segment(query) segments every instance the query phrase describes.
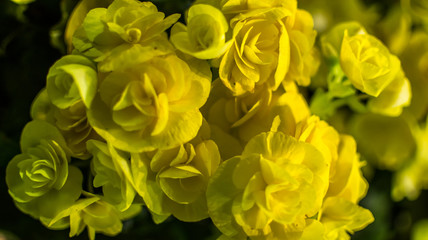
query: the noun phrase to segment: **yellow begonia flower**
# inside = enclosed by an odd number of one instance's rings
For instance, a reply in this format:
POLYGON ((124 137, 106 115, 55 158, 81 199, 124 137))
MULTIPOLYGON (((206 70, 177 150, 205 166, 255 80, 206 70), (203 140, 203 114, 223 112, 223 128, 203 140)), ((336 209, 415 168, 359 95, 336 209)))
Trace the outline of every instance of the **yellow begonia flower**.
POLYGON ((364 178, 361 171, 362 162, 360 162, 359 157, 356 151, 356 143, 352 136, 346 135, 341 135, 338 153, 339 157, 332 167, 335 168, 334 175, 330 177, 330 183, 319 218, 325 229, 325 239, 350 239, 348 233, 352 234, 364 228, 374 220, 372 213, 368 210, 358 206, 358 202, 367 194, 368 184, 364 178))
POLYGON ((56 106, 61 109, 67 108, 75 104, 79 101, 83 101, 84 105, 89 108, 95 95, 97 87, 97 80, 98 82, 96 67, 94 63, 86 57, 78 55, 66 55, 56 62, 51 67, 47 76, 46 88, 50 101, 56 106))
POLYGON ((146 205, 151 212, 157 215, 164 216, 173 215, 181 221, 199 221, 208 217, 208 212, 205 194, 208 181, 215 172, 221 160, 218 148, 215 142, 210 140, 206 140, 198 143, 187 143, 178 147, 170 149, 136 154, 132 155, 131 161, 134 181, 137 192, 143 199, 146 205))
POLYGON ((99 70, 105 72, 126 67, 132 64, 146 61, 156 55, 162 55, 173 51, 168 42, 165 30, 178 20, 180 14, 174 14, 166 18, 163 13, 157 11, 156 6, 150 2, 140 2, 136 0, 116 0, 107 8, 96 8, 89 11, 80 28, 75 33, 73 37, 73 44, 76 49, 85 55, 92 58, 99 63, 99 70))
POLYGON ((320 210, 325 191, 328 186, 328 165, 320 152, 310 144, 297 141, 292 137, 281 132, 264 132, 252 138, 246 146, 241 156, 234 157, 226 161, 221 165, 209 183, 207 191, 208 208, 212 220, 222 233, 231 238, 238 239, 247 236, 254 239, 298 239, 304 230, 307 218, 312 217, 320 210))
POLYGON ((284 79, 290 64, 290 44, 289 35, 286 29, 284 18, 290 17, 293 13, 286 8, 272 8, 268 9, 255 10, 239 15, 230 21, 233 27, 233 44, 225 53, 220 63, 219 74, 220 78, 223 82, 236 96, 251 92, 263 84, 267 84, 269 89, 276 90, 284 79))
POLYGON ((381 92, 395 79, 400 69, 400 61, 396 56, 392 55, 386 47, 375 37, 363 32, 360 32, 354 35, 351 35, 345 30, 340 53, 340 63, 344 72, 354 86, 361 91, 371 96, 378 97, 381 92))
POLYGON ((198 109, 205 103, 209 93, 211 76, 203 73, 210 72, 207 62, 191 61, 185 62, 173 54, 168 56, 156 57, 146 63, 133 66, 123 71, 115 71, 107 75, 100 85, 99 92, 95 98, 92 106, 88 111, 88 120, 98 133, 115 147, 122 150, 132 152, 149 151, 159 148, 165 149, 179 146, 195 137, 202 123, 202 116, 198 109))
POLYGON ((79 235, 87 227, 89 239, 94 240, 97 232, 102 233, 108 236, 114 236, 120 233, 122 230, 123 225, 121 221, 136 215, 136 214, 141 211, 141 206, 134 206, 124 213, 122 213, 114 207, 114 206, 103 200, 98 196, 89 193, 85 193, 87 198, 80 199, 72 206, 58 214, 55 218, 50 221, 50 225, 53 225, 65 222, 70 224, 70 231, 69 236, 72 237, 79 235))
POLYGON ((297 123, 309 117, 310 113, 305 99, 301 94, 294 92, 284 92, 283 88, 272 93, 266 87, 257 89, 254 94, 247 95, 238 97, 234 97, 220 81, 214 81, 210 96, 203 110, 204 115, 211 126, 212 133, 212 137, 219 145, 222 156, 226 159, 240 154, 244 145, 254 136, 262 132, 269 131, 272 123, 275 117, 279 116, 281 122, 278 130, 289 134, 293 134, 296 128, 297 123))
POLYGON ((90 139, 102 139, 94 130, 87 120, 86 107, 83 101, 79 100, 70 106, 64 109, 59 108, 51 102, 46 89, 43 89, 37 96, 32 103, 31 112, 32 119, 44 120, 56 126, 64 137, 68 147, 71 152, 71 156, 81 159, 88 159, 90 156, 86 148, 86 141, 90 139))
MULTIPOLYGON (((298 85, 307 86, 310 84, 310 78, 317 72, 320 62, 318 49, 314 48, 316 33, 314 29, 314 22, 311 14, 303 10, 297 9, 292 26, 288 31, 290 42, 290 67, 285 79, 290 82, 297 82, 298 85)), ((293 21, 292 18, 286 20, 289 21, 293 21)))
MULTIPOLYGON (((69 166, 70 157, 66 148, 65 141, 59 131, 52 125, 46 122, 39 120, 35 120, 30 122, 24 127, 21 138, 21 147, 22 153, 14 157, 9 163, 6 170, 6 182, 9 189, 9 193, 12 197, 17 207, 23 212, 30 215, 34 218, 39 219, 43 224, 47 226, 50 220, 54 218, 59 212, 71 206, 79 197, 81 193, 83 176, 79 169, 73 166, 69 166)), ((50 227, 55 229, 67 227, 67 224, 57 224, 50 227)))
POLYGON ((218 9, 212 6, 204 4, 195 4, 188 11, 186 22, 187 22, 187 27, 181 23, 177 23, 172 27, 170 40, 178 50, 200 59, 212 59, 220 57, 229 48, 233 41, 230 40, 226 42, 226 33, 229 28, 229 26, 222 12, 218 9))
POLYGON ((104 200, 113 205, 122 212, 130 208, 136 194, 131 182, 129 180, 126 175, 130 173, 130 162, 129 164, 130 155, 119 151, 110 145, 96 140, 88 140, 87 145, 88 151, 93 155, 92 162, 92 170, 94 178, 93 181, 93 186, 97 188, 101 186, 103 190, 104 200))
POLYGON ((318 116, 313 115, 297 124, 295 133, 294 137, 300 141, 306 142, 311 144, 317 148, 323 155, 325 159, 330 167, 330 181, 332 181, 335 175, 337 170, 335 166, 338 158, 338 148, 340 139, 338 132, 325 121, 321 121, 318 116))
MULTIPOLYGON (((409 81, 402 70, 400 60, 394 55, 376 38, 367 33, 365 29, 357 22, 346 22, 336 26, 321 38, 321 43, 324 55, 333 62, 340 61, 340 68, 335 64, 329 72, 333 77, 329 84, 329 90, 328 94, 335 96, 344 97, 354 95, 356 89, 368 95, 367 105, 361 105, 363 111, 369 111, 385 115, 394 116, 398 116, 401 114, 403 107, 410 105, 412 95, 409 81)), ((346 104, 352 105, 354 103, 350 102, 346 104)))

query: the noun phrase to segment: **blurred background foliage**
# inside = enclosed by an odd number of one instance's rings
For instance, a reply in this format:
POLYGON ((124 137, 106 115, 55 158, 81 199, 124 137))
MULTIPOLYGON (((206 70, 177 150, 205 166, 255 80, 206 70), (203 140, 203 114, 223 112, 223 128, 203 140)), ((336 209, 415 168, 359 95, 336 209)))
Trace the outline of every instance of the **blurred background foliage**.
MULTIPOLYGON (((47 230, 39 221, 35 220, 19 211, 14 205, 8 194, 6 184, 4 180, 5 170, 10 159, 19 152, 19 140, 22 128, 31 119, 29 114, 32 101, 37 94, 45 86, 45 78, 49 68, 56 60, 66 53, 66 46, 63 39, 66 22, 71 12, 79 0, 25 0, 0 0, 0 175, 2 179, 0 183, 0 239, 16 240, 38 239, 68 239, 68 229, 60 231, 47 230)), ((375 239, 379 240, 396 239, 428 239, 428 221, 423 219, 428 218, 428 191, 423 191, 417 200, 411 201, 405 199, 395 203, 391 198, 391 184, 393 175, 390 171, 367 168, 366 172, 370 187, 366 198, 362 201, 361 205, 372 210, 376 220, 364 230, 355 234, 351 239, 375 239)), ((171 218, 159 225, 154 224, 147 211, 143 211, 139 216, 124 223, 124 231, 113 239, 216 239, 218 232, 208 219, 197 223, 184 223, 171 218)), ((367 22, 362 24, 372 24, 383 18, 391 7, 397 5, 398 0, 363 0, 361 9, 353 8, 352 14, 341 11, 333 11, 331 18, 335 21, 354 20, 360 18, 367 22)), ((183 13, 191 4, 192 0, 152 0, 167 16, 173 13, 183 13)), ((331 4, 324 5, 325 1, 312 0, 299 0, 299 6, 303 8, 321 9, 334 6, 331 4)), ((73 239, 88 239, 87 234, 84 233, 73 239)), ((112 239, 113 238, 99 234, 96 239, 112 239)))

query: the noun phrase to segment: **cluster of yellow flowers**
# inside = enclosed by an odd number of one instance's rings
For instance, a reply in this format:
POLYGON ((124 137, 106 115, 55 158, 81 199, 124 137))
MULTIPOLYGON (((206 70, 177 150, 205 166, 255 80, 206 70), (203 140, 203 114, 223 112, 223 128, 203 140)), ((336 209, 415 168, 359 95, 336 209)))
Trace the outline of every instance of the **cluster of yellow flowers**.
MULTIPOLYGON (((7 167, 6 182, 17 207, 52 229, 70 228, 70 236, 76 236, 87 228, 91 240, 98 233, 114 236, 122 231, 122 221, 136 216, 145 205, 157 224, 172 216, 182 221, 195 222, 209 217, 221 233, 220 239, 349 239, 351 234, 364 228, 374 220, 372 213, 358 204, 366 194, 369 186, 360 169, 365 165, 357 152, 357 141, 371 138, 372 128, 366 127, 367 118, 398 118, 412 100, 412 86, 405 74, 400 59, 403 48, 399 39, 385 44, 356 21, 347 21, 334 26, 320 27, 320 50, 316 46, 317 29, 316 15, 299 8, 296 0, 196 0, 186 13, 184 23, 178 22, 180 14, 166 16, 151 3, 134 0, 113 0, 111 4, 94 8, 75 15, 82 16, 76 29, 70 24, 72 51, 57 61, 49 70, 45 87, 34 100, 31 111, 32 121, 22 130, 21 153, 14 157, 7 167), (330 125, 324 120, 337 118, 342 111, 350 111, 360 114, 352 123, 357 140, 330 125)), ((421 139, 418 154, 427 158, 427 130, 415 128, 421 139)), ((421 44, 428 50, 428 34, 413 36, 410 44, 417 52, 421 44)), ((423 88, 413 94, 423 106, 411 111, 426 114, 428 99, 421 97, 427 90, 423 88)), ((428 58, 426 53, 409 67, 428 70, 428 58)), ((408 0, 408 6, 426 22, 425 15, 408 0)), ((398 184, 394 195, 399 199, 407 189, 398 184)), ((371 145, 362 143, 362 148, 370 158, 371 145)), ((404 171, 397 178, 409 178, 404 171)), ((389 154, 390 145, 383 153, 389 154)))
MULTIPOLYGON (((348 36, 361 33, 369 33, 379 38, 394 56, 399 58, 406 80, 394 80, 380 92, 377 98, 383 98, 378 100, 372 95, 364 98, 371 102, 370 111, 353 102, 349 105, 354 111, 350 112, 343 109, 336 111, 337 106, 346 104, 344 100, 337 101, 331 98, 324 92, 320 93, 317 101, 311 101, 311 110, 318 110, 319 115, 330 116, 329 122, 334 124, 341 131, 345 131, 353 135, 357 141, 358 149, 368 164, 366 171, 368 177, 372 178, 373 182, 377 180, 377 169, 392 171, 392 187, 390 191, 392 200, 399 201, 403 199, 416 200, 423 189, 428 189, 428 179, 426 175, 428 168, 428 129, 427 125, 428 111, 428 5, 426 0, 402 0, 387 3, 387 7, 382 11, 374 4, 368 7, 359 0, 350 0, 345 2, 320 0, 301 1, 303 7, 309 10, 317 21, 315 27, 321 34, 321 44, 323 53, 330 52, 331 48, 326 42, 335 37, 332 29, 339 29, 334 25, 343 20, 349 23, 340 25, 348 30, 348 36), (331 108, 321 109, 324 103, 330 103, 331 108), (401 111, 400 105, 405 106, 401 111)), ((329 91, 335 80, 343 79, 345 75, 350 78, 345 70, 343 62, 334 69, 336 61, 332 61, 321 67, 318 75, 312 79, 319 86, 329 85, 329 91), (328 74, 334 80, 323 81, 328 74)), ((426 219, 414 225, 414 234, 412 239, 424 239, 426 235, 426 219)), ((418 217, 412 215, 412 222, 419 221, 418 217)), ((387 193, 390 189, 386 189, 383 193, 387 193)), ((402 75, 400 69, 397 75, 402 75)))
POLYGON ((382 17, 376 7, 367 8, 358 0, 350 0, 348 8, 341 3, 334 7, 320 8, 321 4, 329 4, 324 0, 318 1, 308 1, 305 6, 323 23, 314 27, 323 32, 320 40, 323 54, 330 63, 317 78, 321 78, 328 74, 327 83, 329 92, 318 92, 318 97, 312 98, 311 109, 323 117, 332 116, 329 120, 335 121, 337 126, 351 134, 356 138, 359 150, 371 167, 389 170, 394 172, 391 195, 394 200, 399 201, 405 198, 415 200, 423 189, 428 189, 428 180, 424 174, 428 169, 427 134, 428 100, 427 96, 428 70, 428 8, 427 1, 421 0, 400 0, 390 5, 382 17), (361 46, 361 57, 367 56, 364 64, 371 68, 366 68, 362 71, 356 69, 348 70, 346 64, 351 63, 355 59, 340 56, 345 49, 359 42, 361 46), (385 85, 363 84, 358 85, 359 71, 364 73, 361 78, 368 77, 374 79, 385 78, 385 85), (344 85, 348 86, 352 85, 369 96, 359 96, 365 100, 358 102, 353 99, 353 89, 343 88, 344 85), (370 43, 384 46, 369 58, 370 54, 364 44, 363 38, 367 38, 366 47, 370 43), (354 111, 351 115, 342 111, 337 114, 336 107, 348 104, 354 111), (342 45, 340 51, 337 39, 346 38, 342 33, 343 29, 347 29, 348 46, 342 45), (368 32, 378 36, 382 43, 373 39, 368 32), (337 19, 348 22, 336 25, 337 19), (348 100, 338 99, 349 94, 348 100), (397 65, 397 57, 399 66, 393 68, 389 71, 390 66, 397 65), (374 69, 384 69, 372 75, 374 69), (360 103, 364 102, 368 104, 363 109, 360 103), (323 108, 327 102, 331 107, 323 108), (338 82, 346 82, 346 84, 335 84, 338 82), (361 40, 355 41, 357 36, 361 40))

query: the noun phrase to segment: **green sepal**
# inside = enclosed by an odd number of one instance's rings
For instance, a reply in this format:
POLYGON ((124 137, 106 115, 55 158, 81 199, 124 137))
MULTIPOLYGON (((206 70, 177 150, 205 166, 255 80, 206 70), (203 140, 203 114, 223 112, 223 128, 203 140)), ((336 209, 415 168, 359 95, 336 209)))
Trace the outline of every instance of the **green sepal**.
POLYGON ((337 58, 337 60, 331 61, 333 62, 331 65, 330 71, 327 77, 328 89, 329 94, 330 98, 334 97, 339 98, 343 98, 347 97, 356 93, 356 89, 353 86, 351 82, 346 76, 343 71, 340 65, 340 63, 337 58))

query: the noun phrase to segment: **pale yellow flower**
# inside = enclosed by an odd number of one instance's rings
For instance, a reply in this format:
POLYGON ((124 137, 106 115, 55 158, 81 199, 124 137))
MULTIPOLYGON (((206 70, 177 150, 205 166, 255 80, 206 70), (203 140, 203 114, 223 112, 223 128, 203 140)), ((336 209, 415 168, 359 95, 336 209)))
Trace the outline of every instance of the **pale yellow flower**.
POLYGON ((163 219, 172 214, 181 221, 199 221, 208 217, 208 211, 205 194, 207 185, 210 178, 216 171, 221 160, 218 148, 215 142, 211 140, 202 140, 195 139, 191 143, 187 143, 175 148, 163 150, 133 154, 131 160, 133 181, 138 193, 143 199, 147 207, 154 215, 163 216, 163 219))
POLYGON ((354 87, 371 96, 378 97, 381 92, 396 78, 400 68, 400 61, 396 56, 392 55, 386 47, 375 37, 365 33, 358 33, 354 35, 351 35, 345 30, 340 53, 340 61, 342 69, 354 86, 354 87))
POLYGON ((284 79, 290 64, 290 42, 288 33, 283 19, 292 16, 292 12, 285 8, 272 8, 270 9, 254 10, 238 16, 231 20, 233 28, 233 45, 227 50, 220 63, 219 74, 220 78, 225 85, 237 96, 250 92, 254 92, 255 88, 258 88, 265 83, 269 89, 276 90, 284 79))
POLYGON ((109 142, 119 149, 131 152, 136 152, 152 150, 159 148, 167 148, 176 147, 190 140, 195 137, 202 123, 202 116, 198 109, 206 102, 210 88, 210 75, 203 75, 204 70, 209 69, 207 63, 194 60, 184 61, 174 55, 167 56, 157 57, 143 64, 135 65, 123 71, 114 71, 107 75, 100 85, 98 93, 94 101, 94 106, 88 110, 88 118, 91 124, 98 133, 109 142))
POLYGON ((142 2, 135 0, 115 0, 106 8, 94 8, 88 12, 81 26, 74 33, 72 42, 75 48, 81 53, 99 63, 98 66, 100 71, 107 72, 118 69, 123 69, 135 63, 145 62, 155 56, 163 55, 174 52, 168 41, 165 30, 178 20, 180 14, 174 14, 165 18, 164 13, 158 11, 155 5, 150 2, 142 2))
POLYGON ((229 26, 222 12, 218 9, 210 5, 202 4, 195 4, 188 10, 187 19, 186 17, 187 27, 181 23, 177 23, 172 27, 170 40, 178 50, 200 59, 212 59, 220 57, 231 46, 232 42, 230 40, 226 42, 226 34, 229 29, 229 26))

